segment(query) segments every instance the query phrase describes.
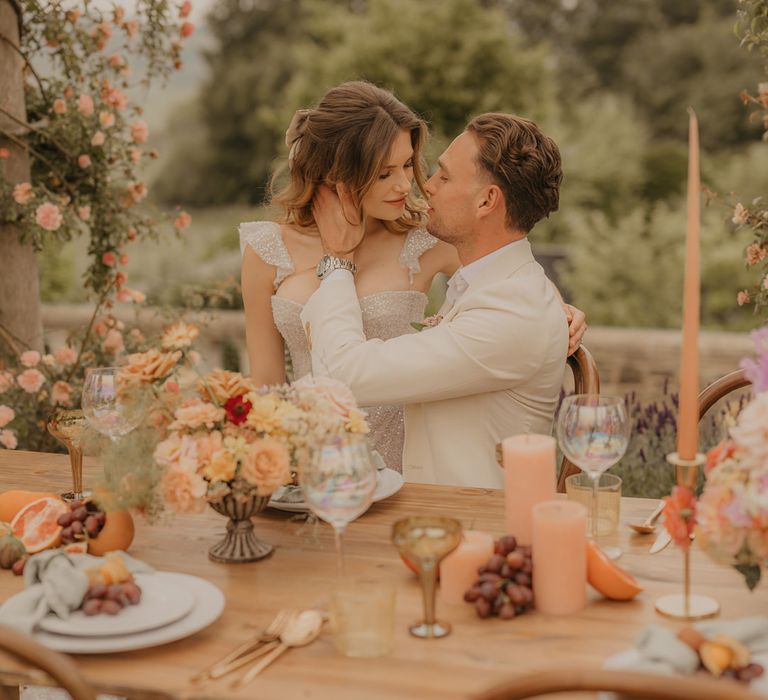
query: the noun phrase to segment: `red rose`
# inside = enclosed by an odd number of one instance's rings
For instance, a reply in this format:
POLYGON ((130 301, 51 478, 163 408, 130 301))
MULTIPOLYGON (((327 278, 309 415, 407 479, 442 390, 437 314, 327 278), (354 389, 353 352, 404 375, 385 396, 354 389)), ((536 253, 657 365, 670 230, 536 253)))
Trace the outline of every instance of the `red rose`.
POLYGON ((238 425, 245 421, 252 407, 252 403, 244 400, 243 395, 239 395, 229 399, 224 406, 228 420, 234 424, 238 425))

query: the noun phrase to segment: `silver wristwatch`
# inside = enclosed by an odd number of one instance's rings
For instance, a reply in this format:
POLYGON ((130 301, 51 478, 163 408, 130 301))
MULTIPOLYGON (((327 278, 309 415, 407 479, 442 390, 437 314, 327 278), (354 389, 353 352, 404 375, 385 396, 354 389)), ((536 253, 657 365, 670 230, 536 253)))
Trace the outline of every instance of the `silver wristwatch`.
POLYGON ((333 270, 340 269, 348 270, 354 275, 357 271, 357 267, 353 261, 326 254, 319 261, 316 268, 316 274, 321 280, 326 278, 333 270))

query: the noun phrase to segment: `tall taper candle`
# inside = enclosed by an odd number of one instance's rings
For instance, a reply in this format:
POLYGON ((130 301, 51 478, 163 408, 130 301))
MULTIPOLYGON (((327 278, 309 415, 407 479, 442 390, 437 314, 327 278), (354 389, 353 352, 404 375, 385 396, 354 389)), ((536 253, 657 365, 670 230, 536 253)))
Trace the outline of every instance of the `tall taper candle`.
POLYGON ((680 458, 689 460, 694 459, 698 450, 698 410, 697 399, 699 391, 699 353, 698 349, 700 314, 700 276, 699 269, 700 247, 700 190, 698 125, 695 112, 689 107, 689 148, 687 198, 687 224, 683 311, 683 326, 680 377, 679 404, 679 413, 677 431, 677 451, 680 458))

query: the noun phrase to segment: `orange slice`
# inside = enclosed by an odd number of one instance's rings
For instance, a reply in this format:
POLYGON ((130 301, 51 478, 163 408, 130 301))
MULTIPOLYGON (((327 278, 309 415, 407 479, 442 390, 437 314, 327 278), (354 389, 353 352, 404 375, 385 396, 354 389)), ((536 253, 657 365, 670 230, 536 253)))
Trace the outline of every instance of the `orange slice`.
POLYGON ((620 601, 627 601, 632 599, 644 589, 633 576, 610 560, 592 540, 587 542, 587 578, 591 586, 608 599, 620 601))
POLYGON ((51 497, 43 497, 28 504, 19 511, 11 522, 11 529, 13 534, 22 541, 28 553, 32 554, 58 545, 62 528, 56 521, 63 514, 69 512, 69 507, 61 500, 51 497))

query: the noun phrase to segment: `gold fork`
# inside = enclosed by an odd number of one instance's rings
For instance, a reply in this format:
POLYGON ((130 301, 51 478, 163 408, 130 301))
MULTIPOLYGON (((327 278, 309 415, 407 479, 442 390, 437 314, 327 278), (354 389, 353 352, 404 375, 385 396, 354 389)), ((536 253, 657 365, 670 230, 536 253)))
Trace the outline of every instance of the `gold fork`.
POLYGON ((291 609, 281 609, 267 627, 258 635, 254 638, 249 639, 210 666, 197 673, 190 679, 192 683, 199 683, 206 680, 218 678, 250 661, 273 648, 273 642, 277 641, 281 632, 289 620, 295 616, 296 611, 291 609))

